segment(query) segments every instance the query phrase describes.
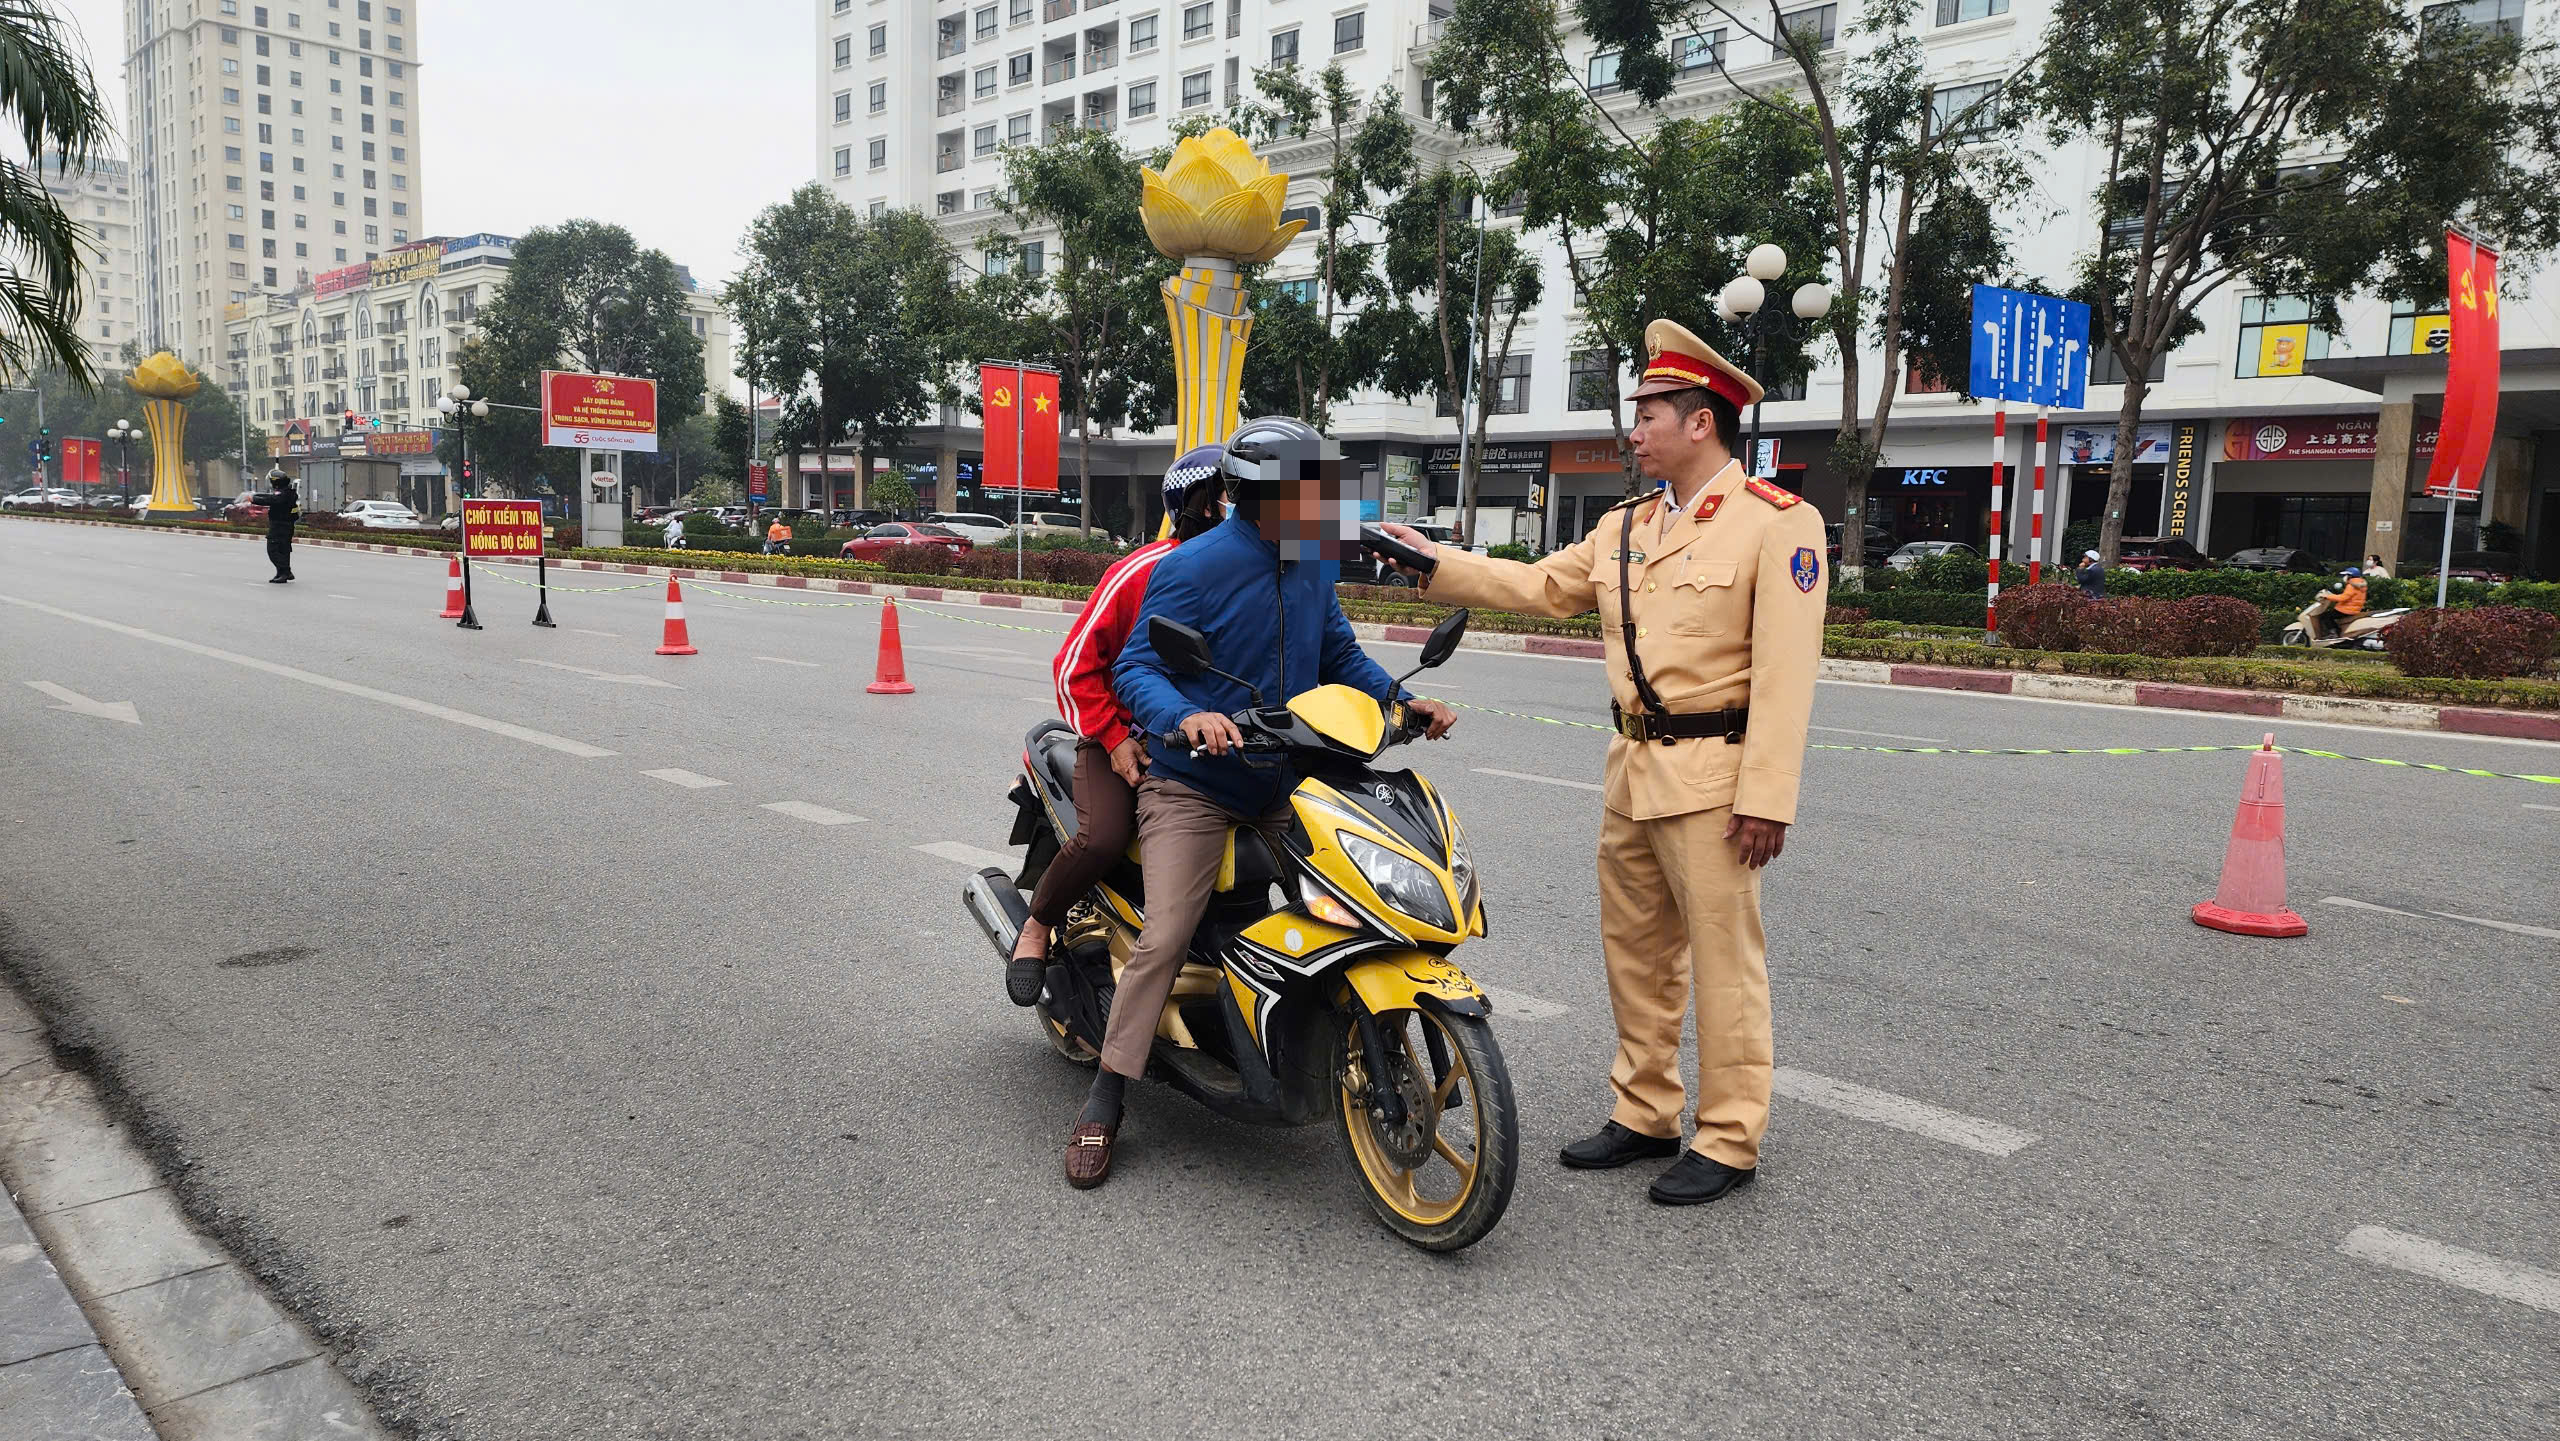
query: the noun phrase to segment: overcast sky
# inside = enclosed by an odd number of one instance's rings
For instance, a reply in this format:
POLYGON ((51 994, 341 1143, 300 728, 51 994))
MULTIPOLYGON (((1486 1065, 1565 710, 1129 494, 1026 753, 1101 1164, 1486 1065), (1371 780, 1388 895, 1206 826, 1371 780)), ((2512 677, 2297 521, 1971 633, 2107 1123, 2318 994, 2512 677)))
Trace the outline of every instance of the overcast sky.
MULTIPOLYGON (((812 0, 727 0, 711 5, 663 0, 410 0, 418 19, 419 133, 425 228, 436 234, 506 233, 580 216, 619 223, 706 282, 724 280, 738 268, 737 244, 753 214, 812 177, 816 8, 812 0)), ((82 30, 123 134, 125 40, 119 0, 55 0, 82 30)))

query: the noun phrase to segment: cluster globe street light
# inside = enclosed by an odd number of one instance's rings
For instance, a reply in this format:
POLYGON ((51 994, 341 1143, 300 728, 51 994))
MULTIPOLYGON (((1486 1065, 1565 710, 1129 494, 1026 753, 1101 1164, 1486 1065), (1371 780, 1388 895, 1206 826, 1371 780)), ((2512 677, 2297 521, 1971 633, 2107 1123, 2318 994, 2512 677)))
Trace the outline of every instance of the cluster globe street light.
POLYGON ((105 437, 119 445, 119 483, 126 509, 131 509, 132 495, 129 470, 129 444, 138 433, 129 421, 120 418, 107 429, 105 437))
POLYGON ((458 491, 462 497, 469 498, 476 487, 473 483, 469 450, 469 419, 485 419, 490 413, 490 403, 484 398, 475 398, 467 384, 457 383, 438 400, 437 409, 460 432, 462 478, 458 491))
MULTIPOLYGON (((1751 338, 1750 368, 1756 380, 1763 366, 1767 332, 1774 319, 1766 312, 1767 284, 1778 280, 1786 271, 1790 260, 1782 248, 1773 243, 1761 243, 1747 254, 1744 274, 1729 282, 1718 295, 1717 315, 1726 325, 1742 324, 1751 338)), ((1809 325, 1827 316, 1835 298, 1831 289, 1820 281, 1808 281, 1793 292, 1789 306, 1795 317, 1809 325)), ((1745 467, 1756 474, 1759 470, 1762 427, 1762 403, 1753 404, 1749 457, 1745 467)))

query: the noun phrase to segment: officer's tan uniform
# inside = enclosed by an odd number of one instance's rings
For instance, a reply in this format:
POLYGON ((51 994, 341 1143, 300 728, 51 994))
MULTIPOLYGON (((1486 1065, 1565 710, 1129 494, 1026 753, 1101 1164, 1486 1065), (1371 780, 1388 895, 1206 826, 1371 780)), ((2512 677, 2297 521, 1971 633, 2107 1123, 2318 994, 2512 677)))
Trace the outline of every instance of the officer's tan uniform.
MULTIPOLYGON (((1668 507, 1668 490, 1610 511, 1585 539, 1530 566, 1443 547, 1427 593, 1433 601, 1560 617, 1598 609, 1613 700, 1630 717, 1644 709, 1624 648, 1622 618, 1633 618, 1643 671, 1666 710, 1677 715, 1748 705, 1747 728, 1737 745, 1719 736, 1640 742, 1620 733, 1609 745, 1598 864, 1603 946, 1620 1043, 1612 1074, 1617 1122, 1645 1135, 1677 1137, 1684 1100, 1678 1045, 1693 975, 1698 996, 1700 1076, 1695 1149, 1731 1167, 1754 1168, 1771 1096, 1772 1039, 1757 873, 1741 865, 1725 830, 1733 814, 1793 823, 1826 607, 1822 523, 1814 507, 1729 463, 1679 512, 1668 507), (1627 589, 1619 589, 1619 537, 1633 506, 1627 589)), ((1667 329, 1709 357, 1714 354, 1683 329, 1657 321, 1647 335, 1667 329)))

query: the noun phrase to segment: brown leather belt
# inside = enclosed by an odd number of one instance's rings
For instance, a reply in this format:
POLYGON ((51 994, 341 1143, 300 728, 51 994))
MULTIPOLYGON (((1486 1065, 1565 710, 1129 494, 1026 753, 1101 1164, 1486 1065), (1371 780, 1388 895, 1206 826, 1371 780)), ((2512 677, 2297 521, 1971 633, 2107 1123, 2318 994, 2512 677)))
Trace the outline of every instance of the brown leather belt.
POLYGON ((1699 739, 1720 736, 1730 744, 1740 744, 1747 729, 1748 707, 1733 707, 1715 711, 1682 714, 1625 712, 1613 701, 1611 710, 1613 726, 1619 734, 1638 742, 1659 741, 1666 745, 1680 739, 1699 739))

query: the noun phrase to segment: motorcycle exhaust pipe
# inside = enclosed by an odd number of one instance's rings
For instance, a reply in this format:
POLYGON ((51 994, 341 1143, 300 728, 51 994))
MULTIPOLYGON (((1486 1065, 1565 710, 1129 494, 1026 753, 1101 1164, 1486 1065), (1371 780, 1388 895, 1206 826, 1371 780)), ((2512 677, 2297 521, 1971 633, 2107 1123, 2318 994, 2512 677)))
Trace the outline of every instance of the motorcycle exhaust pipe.
POLYGON ((1010 959, 1024 926, 1031 917, 1028 902, 1006 873, 990 867, 972 876, 963 884, 963 906, 976 921, 1000 957, 1010 959))

